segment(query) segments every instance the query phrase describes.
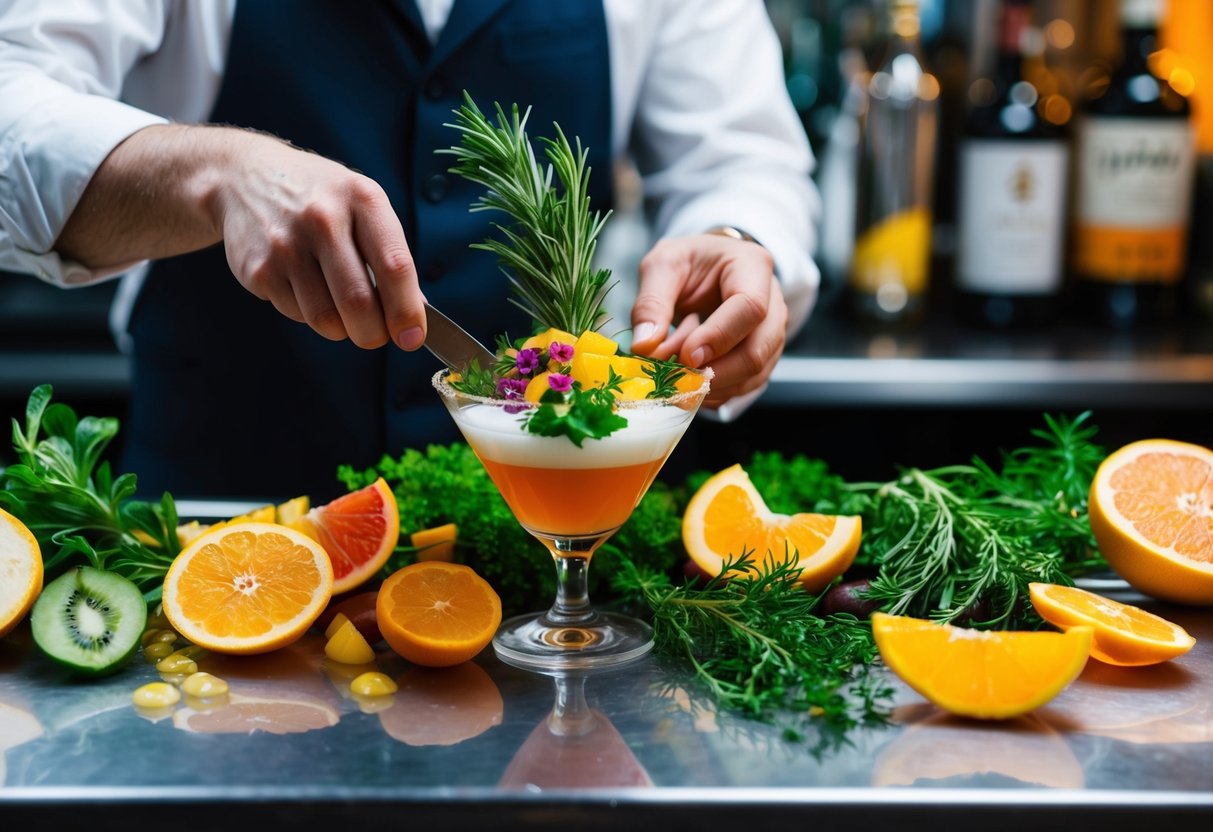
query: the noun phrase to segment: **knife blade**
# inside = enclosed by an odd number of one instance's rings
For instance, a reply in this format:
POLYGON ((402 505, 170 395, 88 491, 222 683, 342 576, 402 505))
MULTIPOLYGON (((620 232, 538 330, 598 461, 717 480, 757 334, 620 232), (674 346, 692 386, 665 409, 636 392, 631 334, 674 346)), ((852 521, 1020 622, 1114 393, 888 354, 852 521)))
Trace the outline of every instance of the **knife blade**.
POLYGON ((449 368, 458 372, 465 372, 473 360, 477 361, 481 369, 489 369, 496 361, 495 355, 448 317, 427 303, 425 307, 427 322, 426 348, 449 368))

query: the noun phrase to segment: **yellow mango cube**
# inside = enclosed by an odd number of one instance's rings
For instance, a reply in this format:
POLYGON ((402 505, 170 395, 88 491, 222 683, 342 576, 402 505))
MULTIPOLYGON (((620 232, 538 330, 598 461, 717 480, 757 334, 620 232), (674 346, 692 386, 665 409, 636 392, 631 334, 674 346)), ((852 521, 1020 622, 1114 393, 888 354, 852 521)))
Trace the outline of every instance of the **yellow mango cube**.
POLYGON ((527 339, 523 345, 523 349, 531 349, 546 350, 553 341, 568 344, 574 344, 577 338, 571 334, 553 327, 538 335, 533 336, 527 339))
POLYGON ((584 353, 607 356, 613 356, 618 350, 618 344, 611 339, 595 331, 587 330, 579 336, 574 344, 575 354, 584 353))
POLYGON ((346 620, 326 642, 324 650, 326 656, 333 661, 353 665, 364 664, 373 661, 375 657, 373 649, 351 621, 346 620))
POLYGON ((579 352, 574 355, 570 371, 571 375, 585 387, 600 387, 608 382, 611 369, 618 376, 625 379, 632 378, 648 378, 644 372, 645 362, 638 358, 627 356, 607 356, 579 352))
POLYGON ((531 402, 538 403, 543 394, 549 389, 548 377, 552 374, 550 372, 544 371, 535 376, 528 384, 524 395, 526 400, 531 402))
POLYGON ((647 398, 649 393, 654 392, 655 386, 653 379, 647 377, 641 378, 630 378, 621 382, 616 397, 621 400, 630 401, 642 400, 647 398))

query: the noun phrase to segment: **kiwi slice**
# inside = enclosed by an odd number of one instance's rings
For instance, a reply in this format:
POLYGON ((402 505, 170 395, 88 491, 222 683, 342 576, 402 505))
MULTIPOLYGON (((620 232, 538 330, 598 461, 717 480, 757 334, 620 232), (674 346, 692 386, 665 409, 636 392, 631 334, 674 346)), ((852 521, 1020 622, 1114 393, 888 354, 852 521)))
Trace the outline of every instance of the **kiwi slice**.
POLYGON ((46 585, 34 605, 31 615, 32 634, 37 645, 49 657, 82 675, 99 676, 114 672, 123 666, 135 652, 146 624, 147 606, 142 594, 132 582, 118 574, 89 567, 75 567, 46 585))

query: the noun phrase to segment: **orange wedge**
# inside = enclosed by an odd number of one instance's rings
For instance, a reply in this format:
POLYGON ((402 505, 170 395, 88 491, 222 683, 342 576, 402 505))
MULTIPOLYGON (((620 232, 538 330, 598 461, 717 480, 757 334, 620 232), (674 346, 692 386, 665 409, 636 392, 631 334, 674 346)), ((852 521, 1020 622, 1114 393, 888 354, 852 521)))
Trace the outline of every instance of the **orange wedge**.
POLYGON ((34 536, 22 521, 0 508, 0 638, 12 630, 28 613, 43 588, 43 566, 39 544, 34 536))
POLYGON ((1138 591, 1159 599, 1195 605, 1213 605, 1213 451, 1197 445, 1162 439, 1148 439, 1126 445, 1105 458, 1092 481, 1089 498, 1089 522, 1102 554, 1116 572, 1138 591))
POLYGON ((454 522, 418 531, 410 534, 410 542, 417 551, 416 556, 418 561, 426 561, 437 560, 449 562, 454 561, 454 549, 457 538, 457 526, 454 522))
POLYGON ((799 580, 807 591, 818 592, 849 567, 857 554, 861 538, 861 519, 857 516, 840 516, 805 513, 784 515, 771 512, 739 463, 717 473, 704 483, 690 501, 684 514, 682 529, 685 548, 696 565, 712 577, 721 573, 725 558, 736 559, 743 551, 754 550, 759 560, 780 561, 798 554, 799 580))
POLYGON ((1179 626, 1165 619, 1134 606, 1118 602, 1076 587, 1031 582, 1029 586, 1032 604, 1043 619, 1064 630, 1077 626, 1093 627, 1091 655, 1100 661, 1113 665, 1134 666, 1157 664, 1188 652, 1195 645, 1195 639, 1179 626))
POLYGON ((1042 632, 981 631, 877 612, 871 618, 873 633, 884 663, 915 691, 940 708, 957 715, 982 719, 1006 719, 1025 714, 1050 701, 1078 676, 1087 662, 1092 636, 1092 627, 1074 627, 1064 633, 1042 632))
POLYGON ((488 583, 469 567, 440 561, 424 561, 407 566, 392 574, 380 587, 376 607, 376 617, 382 636, 394 651, 415 664, 434 667, 452 666, 471 659, 490 643, 501 621, 502 614, 499 596, 488 583))
POLYGON ((290 525, 320 543, 331 559, 334 573, 333 594, 346 593, 371 579, 385 564, 398 543, 399 535, 399 515, 395 495, 381 476, 376 482, 306 512, 290 525))
POLYGON ((226 525, 198 536, 174 560, 163 586, 163 611, 175 630, 192 643, 220 653, 247 654, 269 652, 297 640, 314 622, 332 597, 333 569, 325 550, 307 535, 282 525, 247 522, 226 525))

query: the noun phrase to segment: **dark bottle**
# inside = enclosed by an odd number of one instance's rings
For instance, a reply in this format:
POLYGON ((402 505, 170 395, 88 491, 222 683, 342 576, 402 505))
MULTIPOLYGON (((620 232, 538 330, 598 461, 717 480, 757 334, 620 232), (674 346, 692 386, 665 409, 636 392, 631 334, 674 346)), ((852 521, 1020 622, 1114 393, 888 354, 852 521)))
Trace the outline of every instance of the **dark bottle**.
POLYGON ((954 303, 957 316, 966 323, 1001 328, 1045 325, 1055 319, 1059 310, 1064 273, 1064 249, 1069 161, 1069 146, 1066 125, 1070 117, 1070 105, 1058 96, 1045 95, 1034 80, 1045 71, 1037 56, 1024 55, 1031 28, 1031 7, 1028 0, 1002 0, 997 63, 992 74, 975 80, 969 87, 969 109, 958 152, 957 248, 954 303))
POLYGON ((1077 170, 1071 266, 1074 280, 1073 299, 1076 313, 1117 328, 1168 321, 1174 317, 1177 287, 1186 270, 1195 156, 1195 138, 1188 99, 1166 79, 1155 76, 1150 59, 1156 53, 1160 0, 1121 0, 1123 54, 1105 89, 1083 103, 1077 125, 1077 170))

